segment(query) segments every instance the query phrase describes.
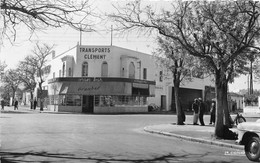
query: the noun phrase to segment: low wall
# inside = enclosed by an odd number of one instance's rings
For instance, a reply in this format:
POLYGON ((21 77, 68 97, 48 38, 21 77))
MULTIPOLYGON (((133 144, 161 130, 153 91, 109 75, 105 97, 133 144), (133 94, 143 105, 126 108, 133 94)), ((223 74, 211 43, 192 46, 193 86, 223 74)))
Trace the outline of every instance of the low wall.
POLYGON ((94 113, 141 113, 148 112, 148 106, 116 106, 114 107, 95 107, 94 109, 94 113))
POLYGON ((49 111, 64 112, 72 112, 81 113, 82 111, 82 107, 80 106, 69 106, 55 105, 48 105, 48 109, 49 111))
POLYGON ((247 106, 243 108, 243 113, 260 113, 260 108, 257 106, 247 106))

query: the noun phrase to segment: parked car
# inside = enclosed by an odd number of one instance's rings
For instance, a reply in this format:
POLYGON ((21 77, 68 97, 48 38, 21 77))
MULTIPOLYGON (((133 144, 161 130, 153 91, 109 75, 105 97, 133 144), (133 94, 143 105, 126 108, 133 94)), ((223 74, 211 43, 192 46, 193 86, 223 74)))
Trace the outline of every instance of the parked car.
POLYGON ((259 161, 260 155, 260 119, 255 122, 245 122, 238 124, 237 128, 238 132, 238 138, 237 143, 239 144, 244 145, 244 147, 245 153, 248 159, 252 161, 259 161))

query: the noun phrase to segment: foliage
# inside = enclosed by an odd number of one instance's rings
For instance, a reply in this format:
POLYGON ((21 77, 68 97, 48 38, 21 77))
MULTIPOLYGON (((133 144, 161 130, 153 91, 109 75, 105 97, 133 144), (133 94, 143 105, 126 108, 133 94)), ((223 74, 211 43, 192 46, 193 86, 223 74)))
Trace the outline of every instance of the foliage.
POLYGON ((3 77, 2 81, 4 86, 4 90, 8 92, 4 92, 7 93, 6 95, 6 97, 7 95, 8 97, 10 92, 14 100, 15 96, 15 92, 19 89, 18 88, 21 83, 19 76, 19 74, 17 70, 15 69, 10 69, 6 71, 3 77))
POLYGON ((94 24, 88 20, 88 23, 86 22, 86 18, 92 15, 89 3, 87 0, 86 1, 66 0, 67 1, 61 0, 4 0, 0 2, 1 10, 1 14, 4 21, 3 33, 7 38, 15 40, 17 32, 16 32, 19 27, 23 26, 27 27, 30 32, 33 33, 38 30, 44 30, 48 27, 56 27, 54 28, 60 27, 64 25, 67 25, 78 30, 89 31, 94 30, 90 27, 94 24))
POLYGON ((178 45, 178 42, 176 42, 170 38, 165 37, 161 36, 158 36, 157 39, 158 47, 154 53, 154 56, 156 56, 158 64, 161 65, 172 72, 174 79, 174 80, 178 80, 178 82, 187 81, 191 81, 193 76, 194 77, 199 77, 199 75, 194 73, 195 72, 200 72, 202 69, 199 64, 199 60, 198 60, 193 56, 189 55, 185 49, 180 46, 182 45, 178 45), (198 62, 195 61, 197 60, 198 62))
POLYGON ((20 79, 24 86, 25 87, 24 90, 27 91, 33 92, 35 88, 37 83, 36 80, 36 74, 37 70, 35 66, 32 65, 33 56, 31 55, 27 55, 24 60, 20 61, 18 67, 18 71, 20 79))

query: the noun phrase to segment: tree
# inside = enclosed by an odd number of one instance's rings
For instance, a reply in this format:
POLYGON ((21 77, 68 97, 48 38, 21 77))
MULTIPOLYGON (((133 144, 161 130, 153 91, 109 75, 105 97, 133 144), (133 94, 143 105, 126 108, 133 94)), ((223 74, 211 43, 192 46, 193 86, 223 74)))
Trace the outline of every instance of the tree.
POLYGON ((200 58, 201 62, 215 75, 215 88, 217 104, 216 115, 215 136, 222 138, 224 137, 224 123, 229 126, 229 115, 227 101, 228 82, 231 81, 238 67, 245 64, 244 58, 245 52, 252 48, 259 50, 255 45, 259 38, 259 34, 260 28, 258 23, 259 15, 259 7, 258 2, 254 1, 187 1, 173 2, 171 6, 167 6, 168 10, 163 8, 160 12, 153 10, 151 6, 141 7, 141 1, 136 1, 127 4, 126 7, 117 7, 117 13, 109 15, 113 20, 119 23, 119 30, 137 30, 146 31, 157 30, 159 34, 177 41, 189 54, 200 58), (223 116, 225 116, 225 120, 224 122, 223 116))
POLYGON ((184 111, 181 107, 180 105, 179 94, 179 90, 181 82, 187 81, 191 81, 192 79, 192 70, 198 69, 199 65, 198 62, 193 61, 197 59, 195 57, 188 55, 187 51, 180 45, 176 42, 170 38, 169 38, 162 36, 157 38, 157 42, 159 46, 154 53, 157 59, 159 64, 164 66, 166 69, 171 71, 173 76, 174 92, 175 105, 176 109, 177 117, 177 125, 183 125, 184 119, 183 120, 184 116, 183 117, 184 111))
POLYGON ((18 88, 21 83, 20 79, 19 78, 19 74, 16 72, 19 72, 15 69, 10 69, 6 71, 3 77, 2 82, 3 80, 5 90, 11 90, 12 94, 13 101, 15 98, 15 94, 18 88))
POLYGON ((27 62, 36 70, 36 80, 38 84, 39 88, 39 96, 41 96, 36 98, 40 98, 40 109, 42 112, 43 108, 43 100, 44 102, 43 89, 42 84, 45 82, 47 73, 44 72, 44 68, 47 67, 48 60, 48 56, 52 53, 54 46, 55 45, 50 46, 46 44, 44 44, 36 43, 36 44, 33 50, 32 51, 33 55, 27 58, 27 62))
POLYGON ((31 55, 27 55, 24 60, 19 62, 18 69, 19 77, 25 88, 24 89, 25 91, 29 91, 30 93, 31 98, 30 101, 31 109, 33 109, 33 93, 36 87, 37 82, 36 79, 36 75, 37 69, 36 67, 32 65, 31 61, 33 60, 33 56, 31 55))
POLYGON ((1 15, 4 21, 3 34, 4 35, 11 40, 15 40, 17 32, 16 31, 21 25, 27 27, 31 33, 33 33, 38 30, 43 30, 49 27, 56 27, 54 28, 60 27, 64 25, 67 25, 75 29, 83 31, 92 31, 94 30, 90 27, 94 25, 88 19, 88 23, 84 20, 94 14, 91 11, 90 6, 88 0, 77 2, 79 1, 67 0, 69 1, 59 0, 24 0, 2 0, 0 4, 1 8, 1 15))

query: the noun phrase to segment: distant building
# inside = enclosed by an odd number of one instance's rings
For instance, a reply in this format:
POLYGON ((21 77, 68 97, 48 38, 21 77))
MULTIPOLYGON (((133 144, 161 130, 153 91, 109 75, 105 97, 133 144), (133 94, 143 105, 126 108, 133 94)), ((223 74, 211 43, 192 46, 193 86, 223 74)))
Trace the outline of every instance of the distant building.
POLYGON ((229 105, 229 110, 235 112, 233 111, 242 110, 243 108, 243 98, 244 96, 237 93, 230 92, 229 94, 228 92, 228 97, 230 98, 228 98, 230 102, 229 105))
MULTIPOLYGON (((53 54, 50 63, 48 79, 44 86, 48 92, 48 100, 46 103, 48 110, 53 111, 83 112, 92 113, 117 113, 140 112, 148 112, 148 104, 155 104, 163 110, 174 110, 174 92, 172 74, 156 62, 153 56, 143 53, 115 46, 90 46, 78 45, 64 53, 57 55, 53 54)), ((214 98, 212 94, 214 90, 213 84, 209 77, 204 78, 202 74, 198 75, 198 72, 191 71, 192 82, 182 82, 180 90, 180 97, 182 105, 186 110, 190 110, 193 99, 201 97, 206 101, 214 98)))

